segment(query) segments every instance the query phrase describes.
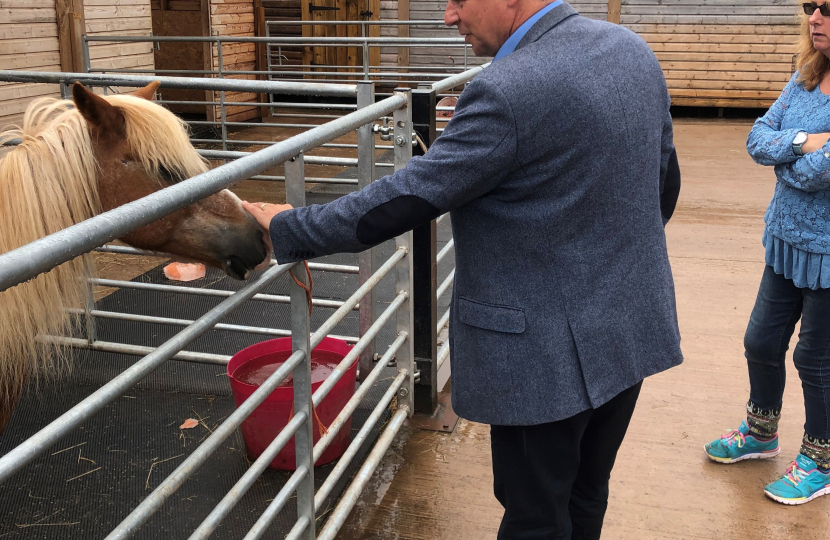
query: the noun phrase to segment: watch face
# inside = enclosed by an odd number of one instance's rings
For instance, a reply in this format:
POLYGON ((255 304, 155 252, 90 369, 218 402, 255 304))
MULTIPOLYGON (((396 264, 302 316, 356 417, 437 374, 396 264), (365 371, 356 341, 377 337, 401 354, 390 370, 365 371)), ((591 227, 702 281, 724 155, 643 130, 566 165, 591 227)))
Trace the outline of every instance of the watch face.
POLYGON ((793 144, 798 145, 800 145, 807 141, 807 133, 802 131, 797 133, 793 141, 793 144))

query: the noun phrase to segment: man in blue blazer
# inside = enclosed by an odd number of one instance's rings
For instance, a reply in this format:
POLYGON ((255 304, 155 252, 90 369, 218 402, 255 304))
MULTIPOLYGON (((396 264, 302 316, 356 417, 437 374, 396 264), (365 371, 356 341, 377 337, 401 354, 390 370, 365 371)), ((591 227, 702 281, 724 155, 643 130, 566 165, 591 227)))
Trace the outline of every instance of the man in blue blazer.
POLYGON ((456 245, 456 268, 450 328, 453 374, 453 407, 463 418, 490 424, 496 497, 506 507, 498 539, 598 539, 607 503, 609 477, 644 378, 682 362, 673 285, 663 228, 677 200, 680 176, 673 144, 669 96, 660 66, 646 43, 624 27, 584 18, 560 0, 448 0, 445 23, 456 26, 477 55, 496 58, 460 95, 453 119, 424 156, 412 158, 407 167, 331 204, 293 209, 286 205, 245 205, 270 232, 277 260, 283 263, 345 251, 359 252, 449 211, 456 245))

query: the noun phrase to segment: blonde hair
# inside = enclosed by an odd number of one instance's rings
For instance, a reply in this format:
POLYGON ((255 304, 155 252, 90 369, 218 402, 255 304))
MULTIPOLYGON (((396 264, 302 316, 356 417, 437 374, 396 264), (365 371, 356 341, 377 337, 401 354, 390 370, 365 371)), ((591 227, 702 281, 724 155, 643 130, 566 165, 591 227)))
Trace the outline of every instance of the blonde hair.
MULTIPOLYGON (((0 133, 0 144, 11 139, 22 139, 22 143, 0 159, 0 255, 94 216, 101 211, 96 160, 93 154, 88 125, 71 101, 40 97, 31 104, 24 115, 23 126, 0 133)), ((89 287, 85 278, 93 274, 94 264, 91 255, 85 254, 27 282, 0 292, 0 409, 12 406, 27 377, 58 372, 67 366, 65 350, 60 346, 37 339, 39 335, 69 335, 78 324, 82 316, 67 313, 66 308, 85 308, 91 300, 89 287)), ((180 178, 187 178, 208 170, 207 163, 189 143, 186 125, 166 109, 136 96, 117 95, 104 98, 125 116, 125 131, 134 159, 141 162, 149 173, 157 177, 162 167, 180 178)))
POLYGON ((801 84, 809 91, 814 90, 819 84, 830 68, 830 59, 821 52, 815 49, 811 37, 809 23, 809 16, 802 13, 801 20, 801 29, 797 46, 797 56, 796 67, 798 74, 797 82, 801 84))

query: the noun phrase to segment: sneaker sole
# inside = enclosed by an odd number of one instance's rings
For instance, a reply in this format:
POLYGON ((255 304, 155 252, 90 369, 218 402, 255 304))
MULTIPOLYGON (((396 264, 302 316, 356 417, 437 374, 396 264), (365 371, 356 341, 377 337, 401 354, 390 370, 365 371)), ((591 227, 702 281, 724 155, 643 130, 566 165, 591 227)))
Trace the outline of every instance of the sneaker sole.
POLYGON ((729 464, 751 459, 770 459, 779 455, 780 451, 780 447, 774 450, 760 453, 745 454, 745 455, 735 458, 722 458, 713 456, 706 451, 706 447, 704 445, 704 451, 711 460, 718 463, 729 464))
POLYGON ((771 499, 782 504, 789 505, 799 505, 804 504, 824 495, 830 494, 830 485, 816 492, 809 497, 794 499, 789 499, 777 496, 766 490, 764 490, 764 494, 771 499))

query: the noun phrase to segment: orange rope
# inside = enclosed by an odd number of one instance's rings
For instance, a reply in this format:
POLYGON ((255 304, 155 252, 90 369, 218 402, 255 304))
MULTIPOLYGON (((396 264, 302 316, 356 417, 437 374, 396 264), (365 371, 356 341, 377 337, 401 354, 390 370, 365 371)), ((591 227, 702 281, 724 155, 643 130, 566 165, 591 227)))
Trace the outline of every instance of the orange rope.
POLYGON ((312 297, 313 281, 307 261, 303 261, 306 271, 309 282, 309 285, 307 286, 303 283, 296 277, 291 269, 289 269, 289 274, 296 284, 306 291, 307 299, 308 299, 309 315, 312 313, 313 306, 312 305, 312 297))
MULTIPOLYGON (((320 436, 327 435, 328 431, 327 427, 323 424, 318 415, 316 409, 312 403, 312 409, 313 417, 317 424, 318 430, 320 436)), ((293 401, 288 419, 289 423, 294 415, 294 406, 293 401)))

